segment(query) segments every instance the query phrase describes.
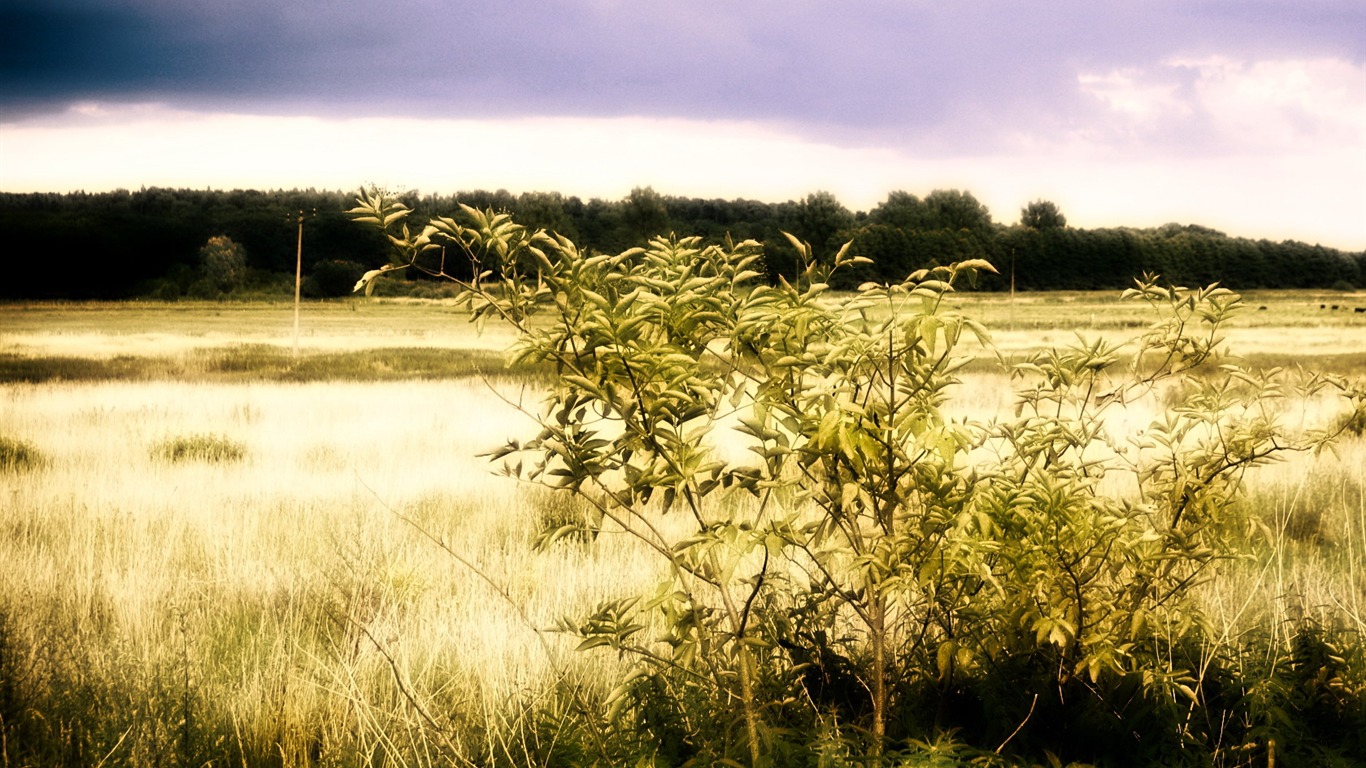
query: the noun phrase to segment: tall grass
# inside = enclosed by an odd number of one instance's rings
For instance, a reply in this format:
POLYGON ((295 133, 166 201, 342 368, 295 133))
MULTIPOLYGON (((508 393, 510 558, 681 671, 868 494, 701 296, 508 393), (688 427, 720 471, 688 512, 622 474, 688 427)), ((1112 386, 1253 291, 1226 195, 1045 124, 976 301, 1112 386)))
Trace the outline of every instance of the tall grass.
MULTIPOLYGON (((44 472, 0 474, 8 509, 0 527, 1 705, 9 764, 147 765, 164 759, 254 765, 569 764, 568 749, 585 735, 560 733, 566 712, 599 706, 614 658, 577 654, 553 629, 559 617, 582 611, 604 594, 630 594, 654 579, 654 562, 623 536, 564 542, 538 552, 531 545, 537 526, 573 513, 556 497, 497 476, 474 454, 524 432, 528 423, 508 401, 530 398, 515 384, 405 382, 325 385, 63 384, 6 387, 0 432, 40 438, 49 462, 44 472), (166 463, 150 451, 168 433, 214 434, 245 449, 240 462, 166 463)), ((1248 560, 1231 563, 1206 588, 1219 633, 1235 642, 1269 631, 1288 659, 1295 641, 1289 619, 1307 614, 1340 638, 1362 632, 1366 589, 1366 439, 1354 438, 1328 463, 1283 465, 1255 474, 1248 560)), ((962 401, 984 413, 1003 405, 999 377, 970 377, 962 401)))
POLYGON ((7 389, 0 424, 14 434, 43 435, 48 471, 4 476, 5 515, 0 528, 0 615, 3 619, 4 725, 11 764, 150 764, 154 755, 175 755, 198 765, 211 756, 230 756, 233 764, 367 763, 381 754, 410 763, 426 752, 483 761, 523 749, 513 725, 544 704, 548 683, 592 686, 594 660, 575 656, 551 629, 560 616, 607 590, 627 591, 652 574, 624 538, 532 554, 529 546, 546 497, 495 476, 473 455, 519 430, 516 410, 482 386, 410 383, 384 385, 216 386, 145 384, 20 386, 7 389), (151 454, 164 434, 189 429, 220 436, 245 448, 241 461, 168 463, 151 454), (421 720, 414 702, 444 718, 441 730, 421 720), (421 531, 467 559, 463 565, 421 531), (450 744, 431 742, 435 732, 452 734, 450 744))
MULTIPOLYGON (((605 595, 628 595, 655 581, 656 562, 623 535, 532 548, 538 528, 574 517, 561 498, 496 475, 476 454, 534 429, 513 404, 538 407, 543 371, 477 377, 501 367, 496 340, 480 342, 448 308, 380 306, 328 307, 295 365, 281 337, 287 315, 277 308, 204 309, 133 308, 107 331, 107 314, 40 309, 46 319, 6 314, 0 394, 0 500, 0 765, 572 765, 603 710, 604 681, 619 679, 612 656, 579 653, 554 628, 560 616, 580 614, 605 595), (234 461, 166 461, 157 454, 168 439, 196 437, 241 450, 234 461), (388 323, 387 336, 347 335, 388 323), (174 330, 163 338, 148 331, 159 322, 174 330), (411 338, 391 330, 413 322, 411 338)), ((1297 702, 1275 670, 1301 669, 1310 692, 1316 675, 1366 698, 1366 437, 1350 435, 1334 456, 1304 457, 1249 473, 1248 507, 1230 511, 1227 535, 1239 538, 1246 557, 1226 562, 1201 590, 1209 614, 1207 661, 1264 671, 1266 708, 1297 702), (1345 664, 1312 666, 1309 625, 1345 664)), ((950 407, 955 418, 984 418, 1012 407, 1006 376, 970 373, 950 407)), ((1322 346, 1312 361, 1332 361, 1335 337, 1348 373, 1363 340, 1340 318, 1298 347, 1322 346)), ((1295 334, 1249 326, 1238 350, 1248 352, 1258 333, 1274 344, 1265 351, 1294 362, 1295 334)), ((1136 405, 1111 425, 1117 434, 1140 428, 1164 407, 1155 401, 1136 405)), ((1040 342, 1023 331, 1003 333, 1007 353, 1040 342)), ((1000 320, 1011 310, 997 297, 973 297, 1000 320)), ((1058 310, 1036 301, 1037 323, 1058 310)), ((1246 754, 1224 764, 1251 764, 1246 754)))

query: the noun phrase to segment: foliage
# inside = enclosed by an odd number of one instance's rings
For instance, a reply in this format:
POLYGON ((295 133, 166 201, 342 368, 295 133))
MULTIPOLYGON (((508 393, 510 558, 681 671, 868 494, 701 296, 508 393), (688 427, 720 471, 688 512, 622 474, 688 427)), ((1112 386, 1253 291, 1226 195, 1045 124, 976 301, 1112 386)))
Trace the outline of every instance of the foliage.
POLYGON ((988 208, 968 192, 957 190, 933 190, 924 200, 924 205, 929 214, 929 224, 927 228, 981 232, 989 231, 992 226, 992 221, 988 208))
POLYGON ((669 228, 669 214, 662 196, 649 187, 643 188, 635 187, 624 200, 622 206, 622 220, 632 241, 644 240, 667 233, 669 228))
POLYGON ((1056 204, 1049 201, 1040 200, 1029 203, 1021 212, 1020 223, 1022 227, 1037 230, 1066 228, 1066 218, 1056 204))
POLYGON ((311 298, 336 298, 350 295, 357 280, 367 271, 365 266, 356 262, 341 260, 324 260, 315 264, 311 273, 304 281, 301 290, 302 294, 311 298))
POLYGON ((151 456, 171 463, 192 462, 219 463, 241 461, 247 454, 244 443, 219 435, 205 434, 192 434, 168 438, 155 444, 150 451, 151 456))
POLYGON ((208 242, 199 251, 200 266, 206 279, 219 290, 225 293, 231 292, 245 280, 247 272, 247 260, 245 251, 242 247, 227 236, 220 235, 209 238, 208 242))
MULTIPOLYGON (((867 279, 893 283, 913 270, 984 257, 1001 269, 1015 253, 1019 288, 1033 290, 1087 288, 1124 289, 1134 275, 1153 271, 1176 283, 1203 284, 1216 280, 1234 289, 1366 285, 1366 252, 1344 252, 1307 243, 1241 239, 1206 228, 1173 224, 1155 228, 1067 229, 1066 237, 1038 238, 1057 229, 996 225, 985 207, 965 190, 933 190, 922 198, 897 190, 867 213, 852 212, 825 191, 782 202, 683 198, 641 188, 618 200, 581 198, 553 193, 470 190, 451 195, 402 194, 415 222, 466 205, 514 214, 519 222, 563 234, 583 248, 615 253, 669 230, 699 235, 712 242, 753 239, 767 243, 762 259, 769 277, 796 275, 800 267, 780 232, 794 232, 826 260, 847 240, 855 240, 854 253, 875 258, 873 265, 835 276, 837 288, 853 288, 867 279)), ((155 295, 166 299, 188 291, 201 265, 197 253, 211 237, 228 237, 246 252, 249 285, 259 284, 282 295, 293 292, 298 210, 321 211, 303 227, 303 268, 308 275, 319 261, 350 261, 373 269, 386 261, 388 243, 378 230, 356 230, 341 214, 350 198, 342 192, 317 190, 225 191, 151 188, 95 194, 0 193, 0 226, 10 252, 43 253, 71 268, 5 284, 0 295, 9 298, 120 298, 155 295)), ((984 274, 980 289, 1005 290, 1008 280, 984 274)), ((213 299, 207 284, 194 292, 213 299)))
MULTIPOLYGON (((1205 628, 1189 597, 1220 561, 1234 556, 1221 534, 1245 469, 1293 450, 1317 450, 1337 435, 1335 429, 1295 429, 1281 420, 1275 403, 1291 391, 1343 394, 1358 413, 1366 397, 1340 380, 1309 375, 1302 380, 1215 363, 1223 323, 1242 306, 1238 296, 1223 288, 1184 289, 1144 278, 1124 296, 1150 305, 1157 321, 1127 349, 1086 339, 1016 365, 1017 410, 992 424, 952 420, 945 413, 969 337, 985 341, 985 328, 948 308, 947 296, 993 267, 980 259, 922 269, 893 284, 866 283, 847 303, 825 297, 833 273, 866 263, 846 245, 828 259, 789 235, 800 270, 765 283, 759 243, 668 237, 613 255, 588 253, 566 238, 519 226, 508 214, 462 206, 460 218, 436 217, 414 232, 408 206, 376 192, 362 194, 352 215, 389 233, 396 259, 362 278, 360 290, 387 272, 412 266, 455 281, 475 321, 502 320, 521 332, 515 359, 552 364, 560 377, 540 415, 541 433, 492 452, 510 474, 577 497, 583 516, 555 517, 540 541, 609 530, 632 535, 658 556, 668 575, 650 594, 607 597, 590 616, 565 618, 562 629, 580 638, 580 649, 609 649, 635 665, 607 697, 610 720, 646 761, 783 765, 838 747, 854 759, 880 765, 958 730, 977 747, 1112 762, 1171 763, 1245 744, 1255 731, 1205 731, 1192 724, 1211 707, 1196 660, 1205 628), (1172 382, 1188 389, 1187 399, 1131 441, 1111 432, 1110 420, 1129 404, 1172 382), (453 253, 469 262, 462 280, 445 260, 453 253), (439 267, 424 266, 424 254, 443 253, 439 267)), ((972 205, 947 194, 938 203, 947 226, 971 230, 972 205)))

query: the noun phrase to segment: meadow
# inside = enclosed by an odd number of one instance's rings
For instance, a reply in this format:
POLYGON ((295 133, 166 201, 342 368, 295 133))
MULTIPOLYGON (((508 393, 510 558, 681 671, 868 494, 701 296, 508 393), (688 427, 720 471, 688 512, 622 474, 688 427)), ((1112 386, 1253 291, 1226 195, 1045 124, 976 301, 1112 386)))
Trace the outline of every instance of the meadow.
MULTIPOLYGON (((0 308, 0 679, 0 765, 572 765, 559 750, 568 711, 600 708, 622 661, 608 652, 576 652, 577 639, 555 630, 561 617, 587 612, 606 595, 630 595, 657 581, 660 562, 628 535, 532 546, 546 523, 575 514, 572 500, 500 475, 480 453, 531 432, 550 372, 537 367, 504 368, 501 355, 513 338, 497 327, 478 332, 450 304, 437 301, 353 300, 305 306, 297 359, 289 304, 244 303, 12 304, 0 308)), ((1329 453, 1295 458, 1248 473, 1247 529, 1237 531, 1247 556, 1224 564, 1199 590, 1216 634, 1231 643, 1258 635, 1289 658, 1296 643, 1293 623, 1308 618, 1328 636, 1349 681, 1363 679, 1362 633, 1366 631, 1366 438, 1358 428, 1329 453)), ((951 413, 987 420, 1014 404, 1002 361, 1082 335, 1121 338, 1146 324, 1144 315, 1112 294, 963 295, 957 305, 992 330, 994 350, 982 350, 955 393, 951 413)), ((1247 294, 1248 311, 1232 322, 1227 347, 1254 365, 1291 366, 1356 377, 1366 375, 1366 313, 1366 294, 1284 293, 1247 294)), ((1139 425, 1160 416, 1162 401, 1134 405, 1126 419, 1139 425)), ((1308 399, 1286 406, 1312 420, 1331 405, 1308 399)))

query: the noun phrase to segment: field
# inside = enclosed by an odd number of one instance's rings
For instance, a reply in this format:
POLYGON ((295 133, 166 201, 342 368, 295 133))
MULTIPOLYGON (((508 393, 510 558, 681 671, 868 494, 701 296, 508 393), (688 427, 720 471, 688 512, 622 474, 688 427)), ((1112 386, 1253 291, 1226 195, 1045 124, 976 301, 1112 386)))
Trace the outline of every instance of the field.
MULTIPOLYGON (((480 333, 449 305, 435 302, 350 301, 305 306, 297 361, 288 304, 0 305, 0 496, 0 765, 523 765, 549 763, 561 738, 554 714, 568 702, 601 703, 621 662, 609 653, 575 653, 576 640, 554 630, 561 617, 584 613, 606 595, 629 595, 656 581, 659 563, 627 536, 532 549, 537 531, 574 510, 560 495, 498 475, 480 453, 529 432, 549 374, 538 368, 506 370, 500 356, 513 337, 496 327, 480 333)), ((1216 633, 1230 640, 1269 633, 1276 648, 1290 648, 1289 620, 1307 617, 1349 645, 1341 653, 1361 670, 1360 637, 1366 630, 1366 438, 1357 431, 1331 452, 1254 470, 1247 478, 1256 531, 1247 532, 1248 557, 1226 564, 1201 590, 1216 633)), ((1108 294, 1036 294, 961 298, 961 309, 992 329, 996 352, 981 351, 954 399, 955 414, 984 420, 1011 407, 1010 381, 996 362, 1083 335, 1123 338, 1147 323, 1140 311, 1108 294)), ((1360 378, 1366 371, 1365 294, 1253 293, 1228 336, 1229 349, 1256 365, 1291 366, 1360 378)), ((1155 418, 1162 404, 1148 403, 1127 415, 1136 425, 1155 418)), ((1305 400, 1288 408, 1315 417, 1330 406, 1305 400)))

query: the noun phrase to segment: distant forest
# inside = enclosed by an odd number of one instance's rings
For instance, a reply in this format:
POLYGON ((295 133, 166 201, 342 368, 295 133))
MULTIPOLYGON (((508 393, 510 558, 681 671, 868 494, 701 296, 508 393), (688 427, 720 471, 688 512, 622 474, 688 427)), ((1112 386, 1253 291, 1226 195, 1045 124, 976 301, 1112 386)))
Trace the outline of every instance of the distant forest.
MULTIPOLYGON (((795 252, 780 233, 787 231, 812 244, 817 254, 829 256, 845 241, 875 264, 842 277, 842 288, 868 280, 893 281, 916 269, 971 258, 986 258, 1001 271, 978 284, 981 290, 1008 290, 1012 273, 1019 290, 1120 289, 1147 271, 1171 283, 1193 285, 1217 281, 1234 288, 1366 288, 1366 252, 1347 252, 1299 242, 1243 239, 1196 225, 1169 224, 1152 229, 1067 227, 1065 212, 1049 201, 1030 202, 1009 224, 995 221, 989 211, 967 191, 937 190, 923 197, 896 191, 871 211, 855 213, 825 191, 784 203, 673 197, 640 187, 621 200, 584 199, 552 193, 464 192, 448 196, 409 194, 404 198, 419 222, 432 215, 452 215, 460 204, 511 212, 520 223, 560 232, 586 248, 615 253, 661 233, 764 241, 769 279, 795 272, 795 252)), ((230 292, 273 291, 293 282, 299 213, 304 212, 302 261, 310 296, 344 295, 360 273, 388 261, 388 244, 376 230, 350 222, 344 212, 353 205, 354 193, 329 191, 213 191, 155 188, 94 194, 0 193, 0 233, 11 261, 40 265, 30 278, 4 280, 0 299, 216 298, 230 292)))

